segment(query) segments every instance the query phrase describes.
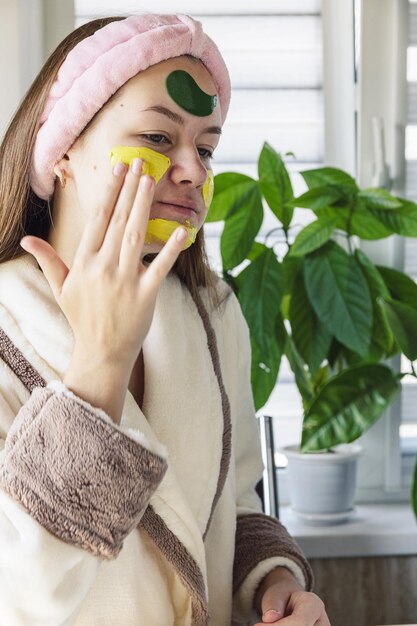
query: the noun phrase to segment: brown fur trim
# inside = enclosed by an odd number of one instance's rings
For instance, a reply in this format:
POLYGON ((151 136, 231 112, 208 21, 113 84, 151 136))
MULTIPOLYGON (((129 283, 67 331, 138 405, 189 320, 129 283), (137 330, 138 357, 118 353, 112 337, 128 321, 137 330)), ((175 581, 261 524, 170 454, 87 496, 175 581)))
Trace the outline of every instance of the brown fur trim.
POLYGON ((141 520, 140 525, 151 537, 168 562, 172 565, 178 574, 184 586, 190 595, 192 603, 192 622, 193 626, 208 626, 209 622, 208 608, 204 581, 199 566, 176 536, 166 525, 160 516, 157 515, 151 506, 148 507, 141 520))
POLYGON ((235 539, 235 553, 233 577, 233 593, 235 593, 248 575, 261 561, 274 557, 285 557, 296 563, 302 569, 306 582, 306 589, 311 590, 313 586, 313 576, 312 571, 301 550, 282 524, 274 518, 260 513, 241 515, 237 519, 237 525, 235 539))
POLYGON ((115 558, 121 550, 124 538, 136 527, 153 493, 162 479, 167 467, 166 461, 134 441, 76 401, 62 394, 56 394, 49 389, 38 388, 33 391, 30 399, 21 409, 10 429, 10 437, 6 438, 4 462, 0 470, 0 481, 4 490, 22 505, 31 516, 58 538, 106 559, 115 558))
POLYGON ((228 473, 231 455, 231 445, 232 431, 230 405, 229 399, 223 381, 217 344, 215 333, 210 321, 209 316, 201 298, 193 296, 195 304, 202 320, 206 332, 209 351, 211 356, 214 371, 218 382, 221 399, 224 423, 222 441, 222 454, 218 479, 218 482, 209 517, 203 537, 204 540, 209 529, 214 511, 223 489, 228 473))
POLYGON ((15 346, 5 332, 0 327, 0 357, 10 368, 31 393, 35 387, 42 387, 46 386, 46 382, 43 379, 22 354, 15 346))

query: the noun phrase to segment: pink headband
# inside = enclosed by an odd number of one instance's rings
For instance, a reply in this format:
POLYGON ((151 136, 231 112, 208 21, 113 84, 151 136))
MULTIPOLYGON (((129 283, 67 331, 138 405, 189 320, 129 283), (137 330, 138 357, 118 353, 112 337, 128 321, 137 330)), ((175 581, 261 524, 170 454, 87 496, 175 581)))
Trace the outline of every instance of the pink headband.
POLYGON ((41 117, 33 154, 30 176, 31 187, 39 198, 47 199, 53 194, 55 176, 53 167, 61 159, 95 114, 122 85, 139 72, 166 59, 188 54, 200 59, 212 76, 216 86, 221 107, 222 121, 226 119, 230 98, 230 78, 225 64, 216 44, 203 32, 201 23, 185 15, 147 15, 129 16, 125 20, 111 22, 80 42, 71 50, 58 72, 41 117))

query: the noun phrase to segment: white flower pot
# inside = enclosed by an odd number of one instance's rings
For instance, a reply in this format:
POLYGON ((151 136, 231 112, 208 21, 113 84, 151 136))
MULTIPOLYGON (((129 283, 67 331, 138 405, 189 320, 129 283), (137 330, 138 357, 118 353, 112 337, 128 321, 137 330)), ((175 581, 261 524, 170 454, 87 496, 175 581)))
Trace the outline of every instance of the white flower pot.
POLYGON ((360 445, 354 444, 336 446, 331 452, 307 453, 299 453, 299 446, 289 446, 282 449, 288 460, 288 483, 292 510, 304 521, 311 524, 331 524, 345 522, 354 512, 353 504, 356 485, 357 461, 362 449, 360 445))

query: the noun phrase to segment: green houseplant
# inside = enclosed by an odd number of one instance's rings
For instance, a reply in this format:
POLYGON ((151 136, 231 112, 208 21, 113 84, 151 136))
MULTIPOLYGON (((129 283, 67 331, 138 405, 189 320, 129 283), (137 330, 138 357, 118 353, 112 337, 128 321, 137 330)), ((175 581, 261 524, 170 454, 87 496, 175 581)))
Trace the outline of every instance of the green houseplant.
MULTIPOLYGON (((283 354, 287 357, 303 402, 304 411, 301 450, 305 452, 328 450, 337 445, 354 441, 379 418, 399 391, 401 378, 406 374, 416 376, 412 363, 417 357, 417 286, 410 277, 392 268, 376 266, 360 249, 360 240, 379 240, 394 234, 417 238, 417 204, 394 196, 380 188, 360 189, 350 174, 335 168, 327 167, 300 172, 309 189, 296 199, 284 159, 266 142, 259 156, 257 180, 237 172, 222 173, 215 177, 215 195, 207 218, 207 222, 224 221, 220 244, 224 279, 231 285, 239 300, 250 330, 252 353, 252 384, 256 408, 264 406, 275 385, 283 354), (262 242, 258 237, 264 214, 264 200, 278 221, 262 242), (402 352, 410 361, 410 370, 404 373, 393 371, 386 363, 387 359, 402 352), (300 230, 294 222, 295 207, 309 211, 312 221, 300 230), (281 243, 272 245, 274 235, 279 235, 281 243)), ((413 506, 417 516, 417 479, 415 475, 413 491, 413 506)))

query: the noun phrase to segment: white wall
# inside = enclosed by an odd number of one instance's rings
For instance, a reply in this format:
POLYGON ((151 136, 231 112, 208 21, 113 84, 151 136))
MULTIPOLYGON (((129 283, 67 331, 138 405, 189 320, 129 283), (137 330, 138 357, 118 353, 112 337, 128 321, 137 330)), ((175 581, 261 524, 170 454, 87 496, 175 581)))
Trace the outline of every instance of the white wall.
POLYGON ((0 110, 0 138, 3 134, 23 95, 40 69, 45 59, 61 39, 74 28, 74 0, 4 0, 0 0, 0 73, 1 87, 0 110))
POLYGON ((0 135, 2 135, 6 124, 12 112, 15 108, 20 95, 19 73, 18 66, 19 56, 18 11, 18 2, 11 0, 0 0, 0 67, 1 87, 0 110, 0 135))

